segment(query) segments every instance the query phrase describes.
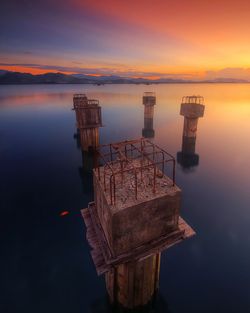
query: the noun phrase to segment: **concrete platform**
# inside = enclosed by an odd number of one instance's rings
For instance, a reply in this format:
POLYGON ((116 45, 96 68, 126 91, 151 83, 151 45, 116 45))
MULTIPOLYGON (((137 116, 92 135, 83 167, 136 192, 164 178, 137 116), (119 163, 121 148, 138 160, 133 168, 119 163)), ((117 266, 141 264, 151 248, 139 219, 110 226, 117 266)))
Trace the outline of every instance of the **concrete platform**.
MULTIPOLYGON (((106 170, 106 183, 101 179, 98 178, 98 171, 94 170, 93 183, 94 181, 95 199, 97 213, 108 243, 113 255, 119 255, 126 252, 154 239, 178 229, 178 221, 180 206, 181 190, 169 177, 165 175, 157 168, 154 176, 154 167, 143 168, 142 172, 140 169, 144 162, 146 167, 148 162, 135 159, 124 165, 124 170, 123 174, 119 174, 120 168, 120 163, 112 165, 113 171, 117 173, 115 185, 116 186, 115 203, 111 203, 110 184, 112 173, 109 168, 100 167, 99 170, 100 177, 104 177, 104 170, 106 170), (134 167, 137 172, 137 184, 135 180, 134 167)), ((112 183, 111 188, 114 188, 112 183)))
POLYGON ((129 251, 129 252, 114 256, 110 248, 106 237, 98 216, 95 204, 94 202, 90 203, 88 208, 81 210, 82 215, 87 229, 87 235, 86 235, 88 242, 92 249, 91 251, 91 255, 96 268, 97 273, 100 275, 109 271, 115 266, 132 260, 140 260, 165 250, 178 243, 195 235, 194 231, 180 216, 178 222, 178 226, 176 230, 170 233, 163 235, 156 239, 147 242, 129 251))

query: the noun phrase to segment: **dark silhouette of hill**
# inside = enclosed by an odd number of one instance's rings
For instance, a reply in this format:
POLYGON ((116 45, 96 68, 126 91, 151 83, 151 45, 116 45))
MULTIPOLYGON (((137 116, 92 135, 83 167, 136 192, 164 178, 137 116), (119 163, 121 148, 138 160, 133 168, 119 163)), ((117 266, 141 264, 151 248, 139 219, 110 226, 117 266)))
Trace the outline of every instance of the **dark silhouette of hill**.
POLYGON ((197 81, 193 80, 173 79, 169 79, 163 78, 154 80, 150 80, 145 78, 128 78, 117 76, 92 76, 81 74, 77 74, 69 75, 61 73, 48 73, 36 75, 33 75, 29 73, 24 73, 0 70, 0 84, 99 84, 123 84, 127 83, 134 84, 140 84, 163 83, 247 83, 248 81, 242 79, 224 78, 219 78, 212 80, 197 81))

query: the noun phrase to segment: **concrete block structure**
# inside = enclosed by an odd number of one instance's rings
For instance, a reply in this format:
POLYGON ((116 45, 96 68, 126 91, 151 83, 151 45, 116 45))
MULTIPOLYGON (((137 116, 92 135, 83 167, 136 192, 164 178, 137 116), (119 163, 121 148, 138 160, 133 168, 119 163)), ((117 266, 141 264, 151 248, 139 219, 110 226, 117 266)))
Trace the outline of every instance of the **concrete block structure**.
POLYGON ((76 116, 76 124, 80 138, 81 146, 84 151, 89 151, 90 149, 94 150, 98 147, 99 143, 99 129, 102 125, 101 108, 98 100, 88 99, 85 94, 75 94, 73 98, 73 110, 75 110, 76 116))
POLYGON ((159 284, 160 262, 161 252, 173 245, 193 235, 193 231, 180 216, 181 189, 175 184, 175 160, 168 152, 144 138, 105 145, 100 146, 98 150, 99 156, 99 166, 93 170, 94 202, 90 203, 87 209, 81 210, 87 229, 87 238, 92 249, 91 254, 98 273, 105 273, 106 288, 111 302, 124 308, 133 309, 150 303, 158 288, 159 284))
POLYGON ((182 141, 182 151, 177 153, 177 161, 181 164, 183 168, 188 168, 199 165, 199 155, 195 153, 196 139, 197 133, 198 119, 204 116, 205 107, 204 102, 204 98, 200 96, 186 96, 182 98, 180 114, 184 116, 184 121, 182 141))
MULTIPOLYGON (((126 146, 127 154, 131 151, 128 143, 124 143, 124 146, 120 144, 119 152, 122 156, 117 160, 112 162, 112 167, 103 166, 94 171, 94 186, 95 194, 94 199, 96 206, 98 215, 110 248, 113 254, 118 255, 127 252, 168 232, 175 231, 178 227, 178 223, 180 204, 181 190, 159 169, 154 164, 149 155, 153 147, 149 145, 142 146, 143 152, 135 158, 129 160, 125 155, 124 149, 126 146)), ((164 154, 156 155, 159 159, 159 164, 162 165, 167 162, 174 162, 173 158, 166 155, 164 160, 159 158, 164 154)), ((138 142, 131 141, 132 150, 135 155, 139 150, 138 142)), ((116 156, 116 150, 111 152, 116 156)), ((143 140, 139 143, 146 144, 143 140)))
POLYGON ((198 119, 204 115, 205 106, 203 105, 204 99, 203 97, 199 96, 186 96, 182 98, 180 113, 184 118, 183 137, 192 138, 196 138, 198 119))
POLYGON ((144 127, 142 130, 142 136, 146 138, 152 138, 155 136, 155 132, 153 126, 154 111, 154 107, 156 103, 156 96, 154 92, 144 92, 142 100, 143 100, 144 110, 144 127))

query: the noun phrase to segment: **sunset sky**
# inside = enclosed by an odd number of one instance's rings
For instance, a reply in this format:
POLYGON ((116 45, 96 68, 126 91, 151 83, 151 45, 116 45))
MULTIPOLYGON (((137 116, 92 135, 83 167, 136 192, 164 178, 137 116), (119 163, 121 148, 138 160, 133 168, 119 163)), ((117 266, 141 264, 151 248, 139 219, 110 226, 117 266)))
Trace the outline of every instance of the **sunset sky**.
POLYGON ((212 0, 208 1, 196 0, 115 0, 6 0, 0 4, 0 68, 9 70, 33 73, 57 72, 70 73, 79 73, 95 75, 118 75, 126 77, 175 78, 200 79, 221 77, 250 79, 250 0, 212 0))

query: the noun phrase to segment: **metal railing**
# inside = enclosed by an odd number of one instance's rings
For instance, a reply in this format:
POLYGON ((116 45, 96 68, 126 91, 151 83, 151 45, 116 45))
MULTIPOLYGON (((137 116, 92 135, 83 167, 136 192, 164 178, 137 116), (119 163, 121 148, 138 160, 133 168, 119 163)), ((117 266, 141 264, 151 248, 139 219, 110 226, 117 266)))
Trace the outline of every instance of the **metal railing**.
POLYGON ((99 166, 95 170, 99 181, 104 187, 105 192, 109 193, 111 205, 116 203, 117 184, 118 176, 123 182, 125 175, 132 175, 134 182, 134 191, 135 199, 138 199, 138 183, 143 180, 143 174, 146 170, 148 175, 152 175, 153 184, 152 189, 154 194, 156 191, 156 183, 157 177, 163 177, 166 165, 171 162, 172 166, 172 185, 175 186, 175 158, 170 154, 161 148, 159 146, 144 138, 126 141, 105 145, 101 145, 98 150, 99 166))
POLYGON ((76 99, 83 98, 87 99, 87 98, 86 94, 74 94, 73 98, 75 99, 76 97, 76 99))
POLYGON ((186 96, 182 97, 182 103, 187 103, 202 104, 204 103, 204 97, 202 96, 197 95, 197 96, 195 95, 191 95, 193 96, 186 96))
POLYGON ((145 92, 144 91, 143 96, 148 97, 156 97, 156 93, 154 92, 145 92))
POLYGON ((73 110, 80 108, 78 109, 83 109, 88 107, 99 106, 99 100, 93 99, 88 99, 86 95, 87 94, 74 94, 73 99, 73 110))

